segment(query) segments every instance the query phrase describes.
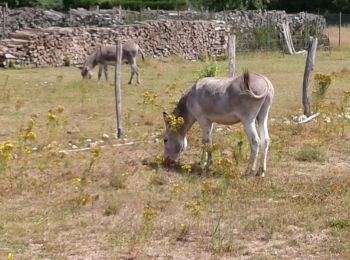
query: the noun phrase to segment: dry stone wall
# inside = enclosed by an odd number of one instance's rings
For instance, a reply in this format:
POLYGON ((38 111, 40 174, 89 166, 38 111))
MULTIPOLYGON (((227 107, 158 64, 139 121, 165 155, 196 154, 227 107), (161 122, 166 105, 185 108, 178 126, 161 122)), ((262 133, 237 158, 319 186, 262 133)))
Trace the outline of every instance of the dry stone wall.
POLYGON ((44 29, 35 29, 16 32, 11 34, 9 39, 0 41, 3 46, 3 52, 13 57, 16 61, 27 65, 31 67, 39 67, 60 66, 64 64, 64 60, 69 59, 72 64, 82 64, 85 60, 87 55, 94 51, 98 45, 114 44, 118 38, 122 40, 132 39, 136 41, 147 55, 165 57, 178 54, 188 59, 197 59, 201 54, 212 55, 220 55, 226 47, 227 33, 224 28, 215 22, 198 21, 159 20, 161 21, 149 21, 144 23, 129 25, 122 25, 113 29, 96 27, 90 28, 85 27, 63 28, 55 27, 44 29))
MULTIPOLYGON (((50 10, 42 10, 38 8, 21 8, 17 9, 9 9, 7 15, 6 30, 7 34, 14 31, 32 28, 46 28, 55 26, 64 27, 74 27, 89 26, 115 28, 120 25, 134 23, 135 21, 148 20, 158 20, 162 19, 171 20, 185 20, 189 21, 200 20, 223 20, 239 36, 237 45, 238 49, 250 47, 254 48, 254 43, 259 35, 258 30, 269 30, 273 41, 280 37, 281 28, 283 22, 288 22, 290 26, 290 30, 295 42, 296 48, 304 48, 305 44, 308 40, 309 35, 318 36, 321 44, 327 44, 326 37, 321 37, 325 28, 326 24, 324 17, 317 15, 302 12, 297 14, 288 14, 284 11, 268 11, 262 10, 240 11, 230 11, 213 13, 207 12, 185 11, 177 12, 173 11, 151 10, 143 10, 142 13, 133 11, 117 9, 90 11, 83 9, 72 9, 67 13, 63 13, 50 10)), ((0 28, 2 25, 2 19, 0 19, 0 28)))
POLYGON ((196 59, 203 54, 220 55, 226 48, 226 37, 228 30, 236 33, 236 51, 255 49, 280 49, 283 44, 281 29, 283 22, 289 23, 295 47, 298 51, 305 47, 309 36, 315 36, 319 38, 319 45, 328 45, 327 37, 322 33, 326 25, 325 19, 321 16, 304 13, 294 14, 287 14, 283 11, 235 11, 215 13, 203 13, 191 11, 175 12, 145 10, 141 13, 116 9, 108 10, 88 11, 83 9, 71 10, 66 14, 54 11, 46 11, 35 8, 9 9, 6 25, 7 31, 7 39, 0 41, 0 60, 13 60, 33 67, 52 66, 60 66, 67 58, 74 64, 82 63, 86 56, 93 51, 98 44, 113 44, 117 38, 126 39, 135 39, 147 55, 164 57, 179 54, 188 59, 196 59), (135 22, 137 18, 146 19, 156 19, 143 22, 135 22))

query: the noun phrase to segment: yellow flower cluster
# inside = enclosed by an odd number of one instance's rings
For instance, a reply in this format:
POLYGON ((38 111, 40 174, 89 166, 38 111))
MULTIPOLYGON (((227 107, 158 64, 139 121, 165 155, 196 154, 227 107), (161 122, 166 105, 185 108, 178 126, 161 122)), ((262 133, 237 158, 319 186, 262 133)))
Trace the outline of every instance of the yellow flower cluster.
POLYGON ((25 133, 23 137, 24 140, 31 140, 31 141, 35 140, 37 136, 36 135, 34 132, 30 131, 26 133, 25 133))
POLYGON ((100 149, 99 148, 95 148, 91 150, 91 153, 94 158, 96 158, 100 156, 100 149))
POLYGON ((81 195, 77 198, 77 202, 79 205, 83 205, 83 206, 87 204, 91 199, 91 195, 87 193, 85 193, 81 195))
POLYGON ((183 187, 179 184, 178 183, 174 183, 173 186, 173 191, 177 194, 182 193, 180 192, 184 191, 184 187, 183 187))
POLYGON ((8 252, 10 253, 7 253, 7 260, 14 260, 14 254, 12 252, 8 252))
POLYGON ((198 216, 200 212, 200 203, 198 201, 190 200, 185 203, 185 207, 191 210, 193 216, 198 216))
POLYGON ((207 152, 214 152, 219 150, 220 146, 219 144, 214 144, 211 146, 207 144, 202 144, 202 150, 206 151, 207 152))
POLYGON ((54 114, 50 112, 49 112, 47 116, 47 118, 51 121, 56 121, 57 120, 57 116, 54 114))
POLYGON ((221 166, 229 168, 233 166, 233 162, 232 161, 221 156, 217 159, 217 164, 221 166))
POLYGON ((25 129, 21 129, 18 134, 18 138, 19 136, 20 140, 27 141, 32 141, 36 140, 37 136, 35 132, 32 131, 33 128, 36 122, 37 116, 38 115, 32 114, 28 122, 28 127, 25 129))
POLYGON ((72 185, 75 186, 79 186, 81 182, 81 179, 77 177, 75 179, 74 177, 71 181, 72 185))
POLYGON ((13 158, 12 157, 12 152, 15 145, 11 142, 8 141, 0 145, 0 158, 9 159, 13 158))
POLYGON ((189 173, 193 170, 192 169, 191 165, 186 165, 188 164, 181 166, 181 169, 187 173, 189 173))
POLYGON ((155 100, 157 96, 156 94, 155 94, 147 91, 143 93, 143 104, 154 104, 155 100))
POLYGON ((32 114, 30 117, 28 124, 28 129, 32 129, 36 122, 37 116, 36 114, 32 114))
POLYGON ((158 155, 156 157, 155 155, 154 162, 154 163, 159 164, 165 163, 164 162, 164 157, 159 155, 158 155))
POLYGON ((77 177, 73 178, 73 180, 72 178, 71 183, 75 191, 78 191, 81 187, 81 179, 77 177))
POLYGON ((245 134, 242 128, 240 127, 236 129, 235 132, 235 136, 236 136, 238 140, 243 140, 245 136, 245 134))
POLYGON ((183 117, 178 117, 172 114, 169 114, 167 117, 168 125, 169 123, 170 128, 175 129, 179 129, 184 125, 184 121, 183 117))
POLYGON ((148 204, 144 206, 143 213, 144 220, 147 222, 149 222, 153 219, 158 216, 158 213, 155 207, 150 204, 148 204))
POLYGON ((318 84, 322 86, 329 86, 331 84, 332 80, 332 78, 330 74, 328 74, 316 73, 314 77, 314 79, 317 83, 318 84))

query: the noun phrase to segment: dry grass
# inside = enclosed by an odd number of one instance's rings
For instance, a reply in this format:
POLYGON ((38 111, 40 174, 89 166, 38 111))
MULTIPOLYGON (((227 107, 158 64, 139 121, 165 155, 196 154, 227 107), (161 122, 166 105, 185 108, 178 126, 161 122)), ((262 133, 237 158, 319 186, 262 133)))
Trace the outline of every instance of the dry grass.
MULTIPOLYGON (((328 26, 326 30, 326 35, 328 35, 330 42, 331 47, 334 48, 339 48, 339 27, 335 26, 328 26)), ((341 29, 341 39, 340 44, 341 48, 349 48, 350 46, 350 26, 342 26, 341 29)))
MULTIPOLYGON (((286 121, 290 115, 300 113, 302 76, 305 62, 304 56, 284 56, 278 53, 238 55, 238 72, 245 68, 267 75, 275 85, 276 94, 271 114, 270 130, 272 141, 266 179, 239 177, 246 163, 247 141, 243 136, 242 156, 237 154, 237 142, 241 140, 239 126, 215 127, 214 142, 221 145, 215 153, 213 174, 201 174, 196 167, 200 155, 199 130, 196 126, 189 134, 189 149, 182 157, 183 168, 165 170, 156 156, 162 153, 162 111, 171 109, 183 91, 192 85, 198 74, 201 63, 185 61, 179 58, 160 60, 147 59, 141 67, 143 85, 139 86, 128 86, 125 81, 129 75, 129 68, 123 67, 123 97, 126 138, 141 141, 133 146, 112 147, 120 141, 112 138, 115 127, 115 118, 112 82, 80 81, 78 69, 70 68, 23 70, 2 70, 0 81, 0 116, 2 124, 0 131, 0 144, 11 139, 15 144, 11 151, 12 158, 2 160, 0 175, 0 258, 31 259, 219 259, 246 258, 350 258, 350 238, 349 219, 350 121, 336 118, 332 124, 326 124, 323 115, 316 121, 300 127, 286 121), (105 133, 111 137, 104 140, 105 147, 88 152, 59 153, 60 150, 70 149, 74 145, 81 148, 92 142, 101 141, 105 133), (31 130, 37 138, 18 137, 18 132, 27 133, 31 114, 37 114, 31 130), (317 160, 317 154, 322 154, 322 160, 317 160)), ((316 71, 334 74, 334 80, 327 95, 325 114, 338 113, 341 109, 343 92, 348 89, 350 60, 347 52, 335 51, 331 53, 319 53, 316 59, 316 71)), ((218 63, 222 75, 226 74, 226 63, 218 63)))

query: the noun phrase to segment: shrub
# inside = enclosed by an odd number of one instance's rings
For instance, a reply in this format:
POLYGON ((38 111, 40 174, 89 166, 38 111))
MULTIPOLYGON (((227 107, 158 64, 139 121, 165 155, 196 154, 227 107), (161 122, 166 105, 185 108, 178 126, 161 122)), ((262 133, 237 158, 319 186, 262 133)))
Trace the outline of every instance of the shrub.
POLYGON ((65 56, 63 60, 64 66, 69 67, 71 65, 71 61, 69 57, 67 56, 65 56))
POLYGON ((218 65, 215 59, 210 59, 206 61, 202 67, 198 75, 200 79, 201 78, 208 77, 213 77, 217 75, 218 71, 218 65))
POLYGON ((318 146, 316 145, 306 144, 299 150, 295 156, 296 160, 301 161, 312 162, 314 161, 319 162, 323 162, 326 160, 326 156, 324 151, 318 146))
POLYGON ((328 226, 338 229, 343 229, 349 227, 350 227, 350 220, 348 219, 335 219, 333 220, 329 220, 327 224, 328 224, 328 226))
POLYGON ((316 73, 314 77, 315 82, 314 85, 313 95, 315 111, 318 111, 323 107, 325 99, 326 99, 326 94, 328 89, 331 84, 332 80, 331 75, 329 74, 316 73))

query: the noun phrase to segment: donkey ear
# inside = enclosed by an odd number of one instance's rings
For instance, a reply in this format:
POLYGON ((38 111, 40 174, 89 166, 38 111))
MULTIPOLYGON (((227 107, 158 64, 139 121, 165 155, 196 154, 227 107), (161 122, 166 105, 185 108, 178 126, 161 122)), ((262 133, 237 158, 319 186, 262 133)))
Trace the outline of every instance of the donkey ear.
POLYGON ((167 112, 163 112, 163 118, 165 123, 168 124, 169 122, 169 117, 167 112))

